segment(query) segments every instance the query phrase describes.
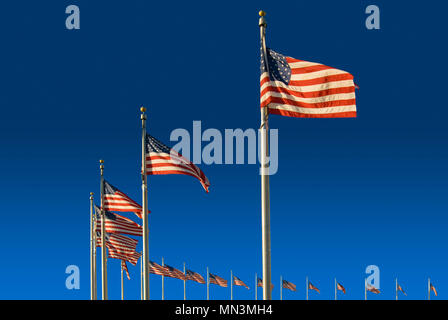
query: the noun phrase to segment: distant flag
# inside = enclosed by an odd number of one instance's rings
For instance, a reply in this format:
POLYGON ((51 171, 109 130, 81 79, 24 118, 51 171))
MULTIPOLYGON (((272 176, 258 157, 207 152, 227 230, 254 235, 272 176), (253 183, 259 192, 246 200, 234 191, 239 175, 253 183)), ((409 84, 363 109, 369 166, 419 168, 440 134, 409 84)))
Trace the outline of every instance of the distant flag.
POLYGON ((339 283, 337 283, 337 290, 342 291, 345 295, 346 293, 346 289, 339 283))
POLYGON ((126 277, 127 275, 128 280, 131 280, 127 266, 126 262, 125 260, 121 260, 122 269, 126 272, 126 277))
POLYGON ((320 293, 320 290, 316 287, 310 282, 308 284, 308 289, 313 290, 317 291, 316 292, 320 293))
POLYGON ((398 283, 397 285, 397 290, 402 292, 406 297, 407 295, 400 285, 398 283))
POLYGON ((238 277, 234 276, 233 276, 233 284, 237 286, 242 286, 248 289, 250 288, 241 280, 238 277))
POLYGON ((227 287, 227 280, 224 279, 216 275, 209 273, 209 277, 210 281, 211 284, 215 284, 220 286, 223 287, 227 287))
POLYGON ((380 290, 371 285, 367 285, 366 290, 373 293, 378 294, 380 294, 380 290))
MULTIPOLYGON (((261 278, 257 278, 257 286, 259 287, 263 287, 263 280, 261 278)), ((272 290, 274 286, 271 282, 271 290, 272 290)))
POLYGON ((269 113, 292 117, 313 118, 327 118, 356 117, 356 107, 354 78, 350 73, 317 63, 313 63, 284 56, 266 47, 268 68, 266 66, 263 51, 261 49, 261 72, 260 85, 261 107, 267 107, 269 113))
POLYGON ((151 273, 164 276, 169 276, 167 269, 154 262, 150 261, 149 262, 149 269, 150 273, 151 273))
POLYGON ((437 296, 438 296, 437 290, 436 289, 432 284, 431 282, 430 284, 430 291, 433 291, 436 297, 437 296))
POLYGON ((147 133, 146 138, 146 174, 150 175, 169 174, 181 174, 193 176, 199 180, 203 187, 207 192, 210 185, 209 181, 203 172, 194 164, 173 149, 165 145, 147 133))
POLYGON ((121 191, 104 180, 104 209, 109 211, 128 212, 132 212, 136 214, 140 218, 142 218, 141 214, 142 210, 142 207, 128 196, 121 191))
MULTIPOLYGON (((137 236, 142 236, 142 227, 133 221, 129 219, 114 213, 105 210, 105 231, 108 233, 119 233, 137 236)), ((96 221, 96 231, 101 231, 101 209, 95 205, 96 221)))
POLYGON ((285 280, 282 280, 282 287, 286 289, 293 290, 291 291, 296 291, 296 285, 292 283, 285 280))
POLYGON ((187 269, 186 272, 186 280, 190 280, 195 281, 201 284, 205 284, 206 283, 204 279, 200 274, 193 271, 187 269))
POLYGON ((163 267, 165 268, 168 274, 168 277, 177 278, 177 279, 186 280, 184 273, 179 270, 175 268, 165 264, 163 267))

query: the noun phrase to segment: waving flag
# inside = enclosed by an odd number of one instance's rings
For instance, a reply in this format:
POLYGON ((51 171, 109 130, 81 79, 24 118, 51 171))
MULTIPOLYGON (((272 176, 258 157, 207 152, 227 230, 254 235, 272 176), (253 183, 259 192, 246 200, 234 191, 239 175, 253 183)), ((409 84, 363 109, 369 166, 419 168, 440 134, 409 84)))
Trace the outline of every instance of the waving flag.
POLYGON ((345 295, 346 293, 346 289, 339 283, 337 283, 337 290, 342 291, 345 295))
POLYGON ((163 267, 165 268, 168 275, 166 276, 183 280, 186 280, 184 273, 179 270, 175 268, 165 264, 163 267))
POLYGON ((261 107, 267 107, 270 114, 275 114, 292 117, 313 118, 327 118, 356 117, 355 85, 351 74, 318 63, 314 63, 283 56, 267 47, 267 60, 268 66, 266 66, 263 51, 261 49, 261 72, 260 85, 261 107))
POLYGON ((296 285, 292 283, 285 280, 282 280, 282 287, 286 289, 293 290, 291 291, 296 291, 296 285))
POLYGON ((241 280, 238 277, 234 276, 233 277, 233 282, 234 280, 233 284, 237 286, 242 286, 248 289, 250 288, 241 280))
POLYGON ((376 294, 380 294, 380 290, 374 287, 375 286, 367 285, 366 290, 368 291, 376 294))
POLYGON ((109 211, 128 212, 132 212, 136 214, 140 218, 142 218, 141 214, 142 210, 141 206, 125 194, 104 180, 104 209, 109 211))
POLYGON ((203 187, 207 192, 210 185, 209 181, 202 171, 198 167, 183 156, 148 134, 146 136, 146 174, 150 175, 169 174, 181 174, 193 176, 199 180, 203 187))
POLYGON ((121 264, 122 268, 126 273, 126 275, 129 281, 130 280, 131 280, 128 269, 126 263, 126 261, 125 260, 121 260, 121 264))
POLYGON ((190 280, 195 281, 201 284, 205 284, 206 283, 204 279, 200 274, 193 271, 187 269, 186 272, 186 280, 190 280))
POLYGON ((406 297, 407 295, 400 285, 398 283, 397 285, 397 291, 401 291, 406 297))
MULTIPOLYGON (((259 287, 263 287, 263 280, 261 278, 257 278, 257 286, 259 287)), ((274 286, 271 282, 271 290, 272 290, 274 286)))
POLYGON ((434 292, 435 296, 438 296, 437 290, 436 289, 432 284, 431 282, 430 286, 430 290, 434 292))
POLYGON ((313 290, 319 293, 320 293, 320 290, 316 287, 310 282, 309 281, 308 288, 311 290, 313 290))
MULTIPOLYGON (((122 253, 131 255, 134 254, 138 241, 136 240, 120 234, 105 233, 106 247, 110 249, 113 249, 122 253)), ((101 248, 101 233, 97 231, 97 246, 101 248)))
POLYGON ((169 275, 166 268, 165 268, 154 262, 150 261, 149 262, 149 267, 150 273, 151 273, 159 275, 166 276, 168 277, 169 275))
POLYGON ((211 284, 215 284, 220 286, 223 287, 227 287, 227 280, 224 279, 216 275, 209 273, 209 277, 210 281, 211 284))
POLYGON ((140 260, 141 254, 139 253, 134 251, 133 253, 124 252, 116 249, 117 248, 108 248, 108 257, 111 258, 128 261, 129 262, 135 266, 138 262, 139 258, 140 260))
MULTIPOLYGON (((108 233, 119 233, 137 236, 142 236, 142 227, 133 221, 129 219, 114 213, 105 210, 105 231, 108 233)), ((101 233, 101 210, 95 205, 96 222, 96 226, 95 230, 101 233)))

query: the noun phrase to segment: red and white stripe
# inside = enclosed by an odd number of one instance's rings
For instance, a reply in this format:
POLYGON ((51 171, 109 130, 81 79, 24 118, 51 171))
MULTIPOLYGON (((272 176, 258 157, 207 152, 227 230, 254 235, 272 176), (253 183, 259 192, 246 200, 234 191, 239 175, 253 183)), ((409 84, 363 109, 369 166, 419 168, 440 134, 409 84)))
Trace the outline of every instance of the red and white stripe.
POLYGON ((109 258, 113 258, 121 260, 124 260, 129 262, 135 266, 137 263, 141 256, 141 254, 135 251, 131 254, 124 252, 121 251, 114 248, 108 248, 108 254, 109 258))
POLYGON ((356 109, 355 86, 352 75, 347 72, 320 64, 300 60, 289 57, 285 57, 291 69, 291 78, 288 85, 280 81, 271 81, 267 72, 263 72, 260 79, 260 97, 261 107, 267 106, 270 114, 275 114, 292 117, 313 118, 327 118, 356 117, 356 109))
MULTIPOLYGON (((106 244, 107 248, 115 248, 115 250, 122 252, 126 254, 133 254, 135 250, 138 243, 138 240, 133 239, 129 237, 119 234, 115 234, 111 233, 107 235, 106 240, 106 244)), ((97 236, 97 246, 101 247, 101 236, 97 236)))
POLYGON ((204 279, 200 274, 190 270, 187 270, 186 275, 186 280, 190 280, 195 281, 201 284, 205 284, 205 280, 204 279))
POLYGON ((320 293, 320 290, 316 287, 310 282, 309 281, 308 288, 311 290, 313 290, 319 293, 320 293))
POLYGON ((233 284, 237 286, 242 286, 248 289, 250 288, 243 282, 243 281, 238 278, 239 277, 234 276, 233 279, 234 277, 234 282, 233 284))
POLYGON ((346 289, 339 283, 337 283, 337 290, 342 291, 345 295, 346 293, 346 289))
POLYGON ((133 212, 140 218, 142 218, 141 214, 142 210, 141 206, 130 198, 125 194, 118 190, 113 194, 104 194, 104 206, 105 210, 111 211, 126 212, 133 212))
POLYGON ((173 267, 166 265, 162 266, 165 268, 168 277, 175 278, 182 280, 186 280, 186 277, 184 273, 177 269, 173 267))
POLYGON ((127 265, 125 260, 121 260, 121 265, 123 270, 126 272, 126 277, 127 275, 128 280, 131 280, 130 275, 128 270, 127 265))
POLYGON ((367 285, 366 290, 373 293, 378 294, 380 294, 380 290, 373 286, 369 285, 367 285))
POLYGON ((149 262, 149 267, 150 273, 151 273, 164 276, 169 276, 168 272, 167 272, 166 268, 154 262, 150 261, 149 262))
POLYGON ((286 289, 288 289, 292 291, 296 291, 296 285, 292 283, 285 280, 283 280, 282 283, 282 287, 286 289))
POLYGON ((210 273, 209 276, 209 281, 211 284, 215 284, 220 286, 223 287, 227 287, 227 280, 224 279, 216 275, 210 273))
MULTIPOLYGON (((142 236, 142 227, 133 221, 127 218, 113 213, 109 212, 107 213, 113 215, 117 218, 114 220, 106 217, 105 222, 105 229, 106 233, 119 233, 137 236, 142 236)), ((96 220, 96 231, 101 232, 101 218, 96 220)))

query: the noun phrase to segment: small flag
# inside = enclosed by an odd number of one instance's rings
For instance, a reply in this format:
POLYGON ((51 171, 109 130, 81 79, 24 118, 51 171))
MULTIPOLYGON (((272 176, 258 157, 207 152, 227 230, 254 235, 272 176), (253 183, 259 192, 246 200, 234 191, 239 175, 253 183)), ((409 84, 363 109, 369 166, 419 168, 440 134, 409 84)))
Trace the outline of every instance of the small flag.
POLYGON ((313 118, 327 118, 356 117, 355 85, 352 74, 320 64, 300 60, 284 56, 268 48, 266 48, 268 67, 265 63, 263 50, 261 50, 261 70, 260 87, 261 107, 267 107, 270 114, 275 114, 292 117, 313 118))
POLYGON ((130 280, 131 280, 127 266, 127 265, 125 260, 121 260, 121 264, 122 268, 126 273, 126 275, 129 281, 130 280))
POLYGON ((194 164, 177 152, 171 148, 170 148, 147 133, 146 140, 146 175, 173 174, 181 174, 193 176, 198 179, 206 191, 207 192, 210 185, 209 181, 203 172, 194 164))
MULTIPOLYGON (((257 278, 257 286, 259 287, 263 287, 263 282, 261 278, 257 278)), ((274 286, 271 282, 271 290, 272 290, 274 286)))
POLYGON ((238 277, 234 276, 233 276, 233 284, 237 286, 242 286, 248 289, 250 288, 241 280, 238 277))
POLYGON ((115 187, 110 184, 106 181, 104 181, 104 209, 109 211, 128 212, 132 212, 136 214, 140 218, 142 218, 142 207, 136 202, 115 187))
POLYGON ((220 286, 223 287, 227 287, 227 280, 224 279, 216 275, 209 273, 209 277, 210 281, 211 284, 215 284, 220 286))
POLYGON ((179 270, 175 268, 165 264, 163 267, 165 268, 168 274, 168 277, 177 278, 177 279, 186 280, 184 273, 179 270))
POLYGON ((201 284, 205 284, 206 283, 204 279, 200 274, 193 271, 187 269, 186 272, 186 280, 190 280, 195 281, 201 284))
MULTIPOLYGON (((114 213, 105 210, 105 231, 108 233, 119 233, 137 236, 142 236, 142 227, 133 221, 129 219, 114 213)), ((101 232, 101 210, 95 204, 96 222, 96 226, 95 230, 101 232)))
POLYGON ((374 287, 375 286, 367 285, 366 290, 368 291, 376 294, 380 294, 380 290, 374 287))
POLYGON ((282 287, 286 289, 293 290, 291 291, 296 291, 296 285, 292 283, 285 280, 282 280, 282 287))
POLYGON ((438 296, 437 290, 436 289, 432 284, 431 282, 430 285, 430 290, 434 292, 435 296, 438 296))
POLYGON ((401 291, 406 297, 407 295, 400 285, 398 283, 397 285, 397 291, 401 291))
POLYGON ((320 293, 320 290, 316 287, 310 282, 308 283, 308 287, 310 290, 314 290, 319 293, 320 293))
POLYGON ((337 283, 337 290, 342 291, 345 295, 346 293, 346 289, 339 283, 337 283))
POLYGON ((169 276, 167 269, 154 262, 150 261, 149 262, 150 273, 156 274, 158 275, 169 276))

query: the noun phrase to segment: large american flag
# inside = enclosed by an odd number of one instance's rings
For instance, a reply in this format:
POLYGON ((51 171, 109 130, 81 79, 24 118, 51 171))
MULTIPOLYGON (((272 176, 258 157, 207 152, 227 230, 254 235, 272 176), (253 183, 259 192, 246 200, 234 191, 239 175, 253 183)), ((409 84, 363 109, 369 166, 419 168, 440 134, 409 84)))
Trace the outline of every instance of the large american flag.
POLYGON ((177 279, 186 280, 185 274, 179 270, 175 268, 165 264, 164 267, 165 268, 167 273, 168 273, 168 277, 177 278, 177 279))
POLYGON ((186 272, 186 280, 190 280, 195 281, 201 284, 205 284, 205 280, 204 279, 200 274, 193 271, 187 269, 186 272))
POLYGON ((121 191, 107 182, 108 181, 104 181, 104 209, 109 211, 128 212, 133 212, 140 218, 142 218, 141 211, 142 213, 142 207, 121 191))
POLYGON ((193 176, 198 179, 207 192, 210 185, 209 181, 203 172, 194 164, 177 152, 171 148, 170 148, 147 133, 146 140, 146 174, 150 175, 169 174, 181 174, 193 176))
POLYGON ((234 276, 233 277, 233 282, 234 280, 233 284, 237 286, 242 286, 248 289, 250 288, 241 280, 238 277, 234 276))
POLYGON ((215 284, 220 286, 223 287, 227 287, 227 280, 224 279, 216 275, 209 273, 209 280, 211 284, 215 284))
MULTIPOLYGON (((105 210, 105 229, 107 233, 119 233, 132 235, 137 236, 142 236, 142 227, 133 221, 129 219, 114 213, 105 210)), ((96 226, 95 230, 101 232, 101 209, 95 205, 96 221, 96 226)))
POLYGON ((352 75, 346 72, 317 63, 313 63, 284 56, 268 48, 267 55, 268 68, 266 67, 263 50, 261 50, 261 64, 260 95, 261 107, 268 107, 269 113, 292 117, 313 118, 329 118, 356 117, 355 86, 352 75))
POLYGON ((293 290, 291 291, 296 291, 296 285, 292 283, 285 280, 282 280, 282 287, 286 289, 293 290))

